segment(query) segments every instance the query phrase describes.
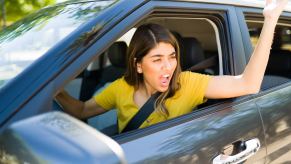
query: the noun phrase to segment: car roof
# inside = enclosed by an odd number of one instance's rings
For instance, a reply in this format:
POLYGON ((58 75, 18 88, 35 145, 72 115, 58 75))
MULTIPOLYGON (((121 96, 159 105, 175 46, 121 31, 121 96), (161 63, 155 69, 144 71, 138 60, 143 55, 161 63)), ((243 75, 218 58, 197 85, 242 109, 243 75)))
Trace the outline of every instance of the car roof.
MULTIPOLYGON (((265 0, 218 0, 220 1, 216 0, 175 0, 177 1, 181 1, 198 2, 205 3, 222 4, 232 5, 236 6, 251 7, 264 8, 265 4, 265 0)), ((288 2, 288 4, 284 11, 286 11, 291 12, 291 2, 288 2)))
MULTIPOLYGON (((214 0, 173 0, 175 1, 181 1, 198 2, 205 3, 220 4, 224 4, 238 6, 247 7, 251 7, 264 8, 265 4, 265 0, 218 0, 220 1, 214 0)), ((98 1, 96 0, 77 0, 73 1, 67 1, 57 4, 65 4, 78 3, 87 2, 98 1)), ((284 11, 286 11, 291 12, 291 2, 288 2, 288 4, 284 11)), ((101 0, 103 1, 108 1, 106 0, 101 0)))

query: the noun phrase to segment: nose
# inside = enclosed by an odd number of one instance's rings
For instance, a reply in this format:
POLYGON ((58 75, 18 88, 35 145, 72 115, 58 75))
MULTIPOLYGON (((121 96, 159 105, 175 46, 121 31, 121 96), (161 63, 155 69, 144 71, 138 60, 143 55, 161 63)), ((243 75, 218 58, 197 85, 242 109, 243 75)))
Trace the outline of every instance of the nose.
POLYGON ((163 68, 166 70, 171 70, 172 66, 171 62, 169 60, 165 60, 163 63, 163 68))

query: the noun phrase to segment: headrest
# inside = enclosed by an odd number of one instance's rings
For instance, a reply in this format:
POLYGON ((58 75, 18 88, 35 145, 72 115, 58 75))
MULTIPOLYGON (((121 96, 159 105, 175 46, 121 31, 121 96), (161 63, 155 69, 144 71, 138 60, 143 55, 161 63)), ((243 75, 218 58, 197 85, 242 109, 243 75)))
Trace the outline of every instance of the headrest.
POLYGON ((181 50, 183 46, 183 42, 182 44, 183 40, 183 38, 179 33, 175 31, 171 31, 174 36, 176 39, 179 45, 180 49, 181 50))
POLYGON ((114 44, 110 46, 107 53, 108 53, 108 57, 112 65, 118 67, 125 68, 126 66, 126 59, 127 45, 126 43, 122 41, 117 41, 119 42, 112 43, 114 44))
POLYGON ((202 47, 200 43, 196 38, 190 37, 187 37, 183 38, 183 50, 181 50, 181 64, 182 70, 183 70, 187 69, 196 64, 204 60, 205 58, 204 53, 202 47))

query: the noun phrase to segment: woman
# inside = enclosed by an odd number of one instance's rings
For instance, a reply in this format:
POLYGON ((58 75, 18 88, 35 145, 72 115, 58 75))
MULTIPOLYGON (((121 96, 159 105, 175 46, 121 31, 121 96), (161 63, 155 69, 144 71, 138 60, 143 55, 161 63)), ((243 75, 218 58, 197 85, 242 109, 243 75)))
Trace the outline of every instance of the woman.
POLYGON ((187 72, 181 72, 179 57, 179 48, 176 40, 172 34, 166 29, 156 24, 149 24, 140 26, 136 31, 129 45, 127 71, 123 77, 115 81, 103 91, 86 102, 82 102, 73 98, 65 92, 59 93, 56 97, 63 107, 65 111, 74 116, 80 118, 86 118, 103 113, 113 108, 118 108, 118 113, 119 133, 123 130, 127 124, 144 104, 154 93, 159 92, 160 94, 155 102, 155 110, 140 127, 141 128, 178 116, 188 113, 196 106, 204 102, 205 98, 217 99, 222 98, 228 98, 257 93, 259 91, 266 67, 271 47, 274 30, 279 17, 284 7, 287 3, 287 0, 276 1, 266 0, 266 6, 263 13, 265 18, 263 28, 257 45, 248 64, 242 74, 238 76, 211 76, 187 72))

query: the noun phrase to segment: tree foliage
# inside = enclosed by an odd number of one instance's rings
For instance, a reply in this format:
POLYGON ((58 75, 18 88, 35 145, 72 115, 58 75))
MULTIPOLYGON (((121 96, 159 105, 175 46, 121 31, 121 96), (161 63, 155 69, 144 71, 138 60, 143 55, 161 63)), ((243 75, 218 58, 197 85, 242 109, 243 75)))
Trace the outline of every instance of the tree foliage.
MULTIPOLYGON (((6 18, 3 18, 3 12, 0 13, 1 17, 1 19, 6 19, 7 24, 11 24, 11 23, 16 21, 23 17, 24 17, 32 12, 40 9, 48 5, 56 3, 56 0, 5 0, 5 12, 6 18)), ((4 1, 2 0, 0 0, 0 1, 4 1)), ((2 20, 1 22, 3 22, 2 20)), ((2 9, 3 11, 3 8, 2 9)))

